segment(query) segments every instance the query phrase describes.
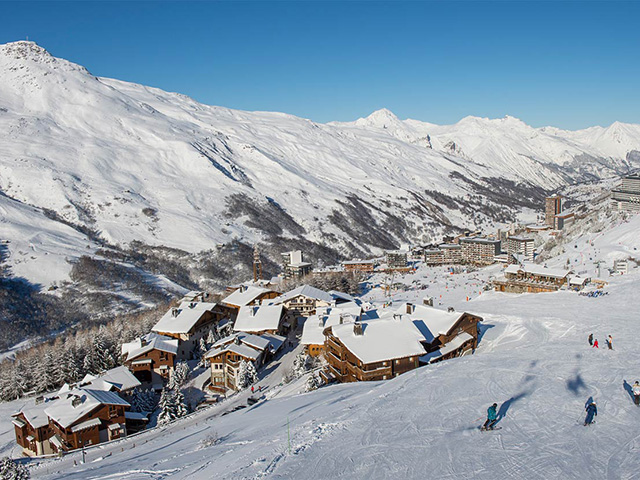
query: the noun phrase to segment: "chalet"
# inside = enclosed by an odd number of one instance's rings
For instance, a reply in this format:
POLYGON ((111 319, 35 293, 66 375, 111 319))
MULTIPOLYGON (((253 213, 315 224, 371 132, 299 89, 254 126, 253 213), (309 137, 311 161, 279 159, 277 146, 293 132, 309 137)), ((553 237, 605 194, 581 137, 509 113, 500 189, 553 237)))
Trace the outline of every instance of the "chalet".
POLYGON ((124 364, 140 382, 151 386, 155 389, 161 389, 164 383, 169 377, 174 367, 177 353, 179 346, 179 340, 152 332, 136 339, 131 342, 125 343, 121 346, 124 364))
POLYGON ((319 308, 316 315, 312 315, 305 321, 301 339, 301 343, 309 355, 315 357, 319 356, 324 353, 325 341, 324 330, 328 327, 345 323, 351 323, 362 320, 362 307, 354 302, 348 302, 333 307, 319 308))
POLYGON ((52 402, 43 410, 48 417, 51 436, 49 440, 54 453, 67 451, 119 438, 126 435, 126 428, 125 409, 130 405, 115 392, 89 389, 75 389, 61 395, 59 399, 52 402))
POLYGON ((353 260, 341 262, 345 272, 352 272, 373 273, 375 268, 375 260, 353 260))
POLYGON ((250 305, 258 305, 262 303, 262 301, 275 298, 281 294, 271 289, 250 285, 240 285, 238 289, 222 300, 221 303, 237 311, 242 307, 250 305))
POLYGON ((45 413, 45 409, 51 400, 39 397, 34 405, 27 407, 12 415, 12 420, 16 441, 22 448, 25 455, 30 456, 38 456, 54 453, 48 440, 52 436, 48 418, 45 413))
POLYGON ((206 353, 205 358, 210 364, 211 370, 211 389, 224 392, 230 389, 236 391, 240 389, 237 381, 237 373, 242 361, 253 363, 256 369, 268 361, 280 348, 284 342, 285 338, 280 336, 267 334, 259 336, 243 333, 235 333, 216 342, 210 351, 206 353))
POLYGON ((571 290, 578 291, 582 290, 589 283, 590 279, 585 277, 581 277, 576 275, 570 278, 568 283, 571 290))
POLYGON ((207 293, 202 291, 190 291, 182 297, 181 302, 189 303, 194 302, 205 302, 209 299, 210 295, 207 293))
POLYGON ((495 262, 494 257, 500 253, 500 248, 501 242, 498 240, 482 237, 460 238, 460 244, 462 248, 462 258, 465 263, 476 265, 489 265, 495 262))
POLYGON ((282 304, 276 304, 274 305, 265 305, 257 306, 251 305, 241 307, 234 324, 234 331, 239 332, 252 333, 258 335, 265 333, 277 334, 284 333, 292 326, 286 319, 286 311, 282 304))
POLYGON ((325 357, 329 365, 322 375, 328 380, 334 379, 341 382, 380 380, 389 379, 423 365, 462 355, 475 349, 477 345, 477 324, 482 318, 466 313, 446 312, 427 306, 404 304, 394 312, 381 318, 331 326, 325 329, 325 357))
POLYGON ((518 259, 522 261, 532 262, 534 257, 534 239, 530 237, 519 236, 513 235, 515 236, 509 236, 506 241, 506 248, 509 258, 518 259))
POLYGON ((158 322, 152 329, 152 332, 179 340, 176 360, 190 360, 201 338, 204 338, 215 324, 231 314, 228 307, 206 302, 182 302, 176 307, 172 307, 158 322))
POLYGON ((282 305, 290 312, 294 315, 301 316, 308 316, 314 314, 317 308, 322 307, 330 307, 334 302, 336 298, 329 293, 308 285, 303 285, 292 290, 272 300, 271 303, 277 305, 282 305))
MULTIPOLYGON (((110 391, 115 392, 123 396, 130 394, 136 388, 141 386, 141 382, 132 374, 126 366, 119 366, 96 375, 87 374, 77 385, 82 388, 88 388, 93 390, 110 391)), ((57 393, 61 394, 65 392, 65 386, 57 393)))
POLYGON ((504 273, 504 278, 494 279, 493 284, 496 291, 518 293, 530 293, 551 292, 556 291, 567 284, 570 271, 558 269, 551 269, 540 265, 532 264, 525 264, 519 265, 513 264, 505 268, 504 273))

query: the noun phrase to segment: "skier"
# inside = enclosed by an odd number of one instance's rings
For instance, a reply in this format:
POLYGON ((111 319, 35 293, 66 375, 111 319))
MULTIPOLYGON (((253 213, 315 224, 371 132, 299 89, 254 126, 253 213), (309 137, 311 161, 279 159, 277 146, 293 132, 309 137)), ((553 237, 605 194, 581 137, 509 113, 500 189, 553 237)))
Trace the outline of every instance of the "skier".
POLYGON ((639 381, 636 381, 632 387, 632 391, 634 396, 634 403, 638 406, 640 406, 640 385, 639 381))
POLYGON ((251 389, 251 393, 254 394, 254 387, 252 384, 251 389))
POLYGON ((497 403, 495 403, 489 407, 487 411, 487 419, 483 426, 480 430, 493 430, 494 426, 497 421, 497 403))
POLYGON ((597 410, 596 403, 597 402, 593 401, 585 408, 587 415, 585 419, 584 426, 591 425, 594 421, 594 416, 597 416, 597 410))
POLYGON ((593 333, 591 333, 588 338, 588 339, 590 346, 593 346, 593 333))
POLYGON ((593 347, 591 348, 599 348, 598 344, 598 340, 596 338, 593 344, 593 347))
POLYGON ((609 350, 611 350, 613 349, 612 344, 612 337, 610 334, 607 341, 609 350))

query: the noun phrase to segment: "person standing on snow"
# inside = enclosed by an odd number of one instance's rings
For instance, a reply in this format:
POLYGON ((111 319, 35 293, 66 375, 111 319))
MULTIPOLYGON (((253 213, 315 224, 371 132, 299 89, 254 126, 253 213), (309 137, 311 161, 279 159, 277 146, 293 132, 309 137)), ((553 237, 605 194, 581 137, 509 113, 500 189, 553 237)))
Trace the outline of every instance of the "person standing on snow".
POLYGON ((632 391, 634 396, 634 403, 638 406, 640 406, 640 384, 637 380, 632 387, 632 391))
POLYGON ((599 348, 598 344, 598 340, 596 338, 593 344, 593 347, 591 348, 599 348))
POLYGON ((612 344, 612 337, 613 336, 609 335, 607 340, 608 346, 608 347, 611 351, 613 349, 612 344))
POLYGON ((588 338, 588 339, 590 346, 593 346, 593 333, 591 333, 588 338))
POLYGON ((597 407, 595 401, 592 401, 585 409, 587 415, 585 419, 584 426, 591 425, 594 421, 594 417, 597 416, 597 407))
POLYGON ((497 403, 495 403, 489 407, 487 411, 487 419, 482 428, 482 430, 493 430, 494 425, 497 421, 497 403))

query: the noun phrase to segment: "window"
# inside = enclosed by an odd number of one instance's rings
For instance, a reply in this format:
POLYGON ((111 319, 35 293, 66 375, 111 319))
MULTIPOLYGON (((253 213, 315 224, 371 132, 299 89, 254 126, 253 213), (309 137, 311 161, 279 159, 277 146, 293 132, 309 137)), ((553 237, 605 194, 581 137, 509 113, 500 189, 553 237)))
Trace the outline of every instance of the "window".
POLYGON ((108 409, 109 413, 109 418, 117 417, 118 415, 118 411, 117 406, 113 405, 109 405, 108 409))

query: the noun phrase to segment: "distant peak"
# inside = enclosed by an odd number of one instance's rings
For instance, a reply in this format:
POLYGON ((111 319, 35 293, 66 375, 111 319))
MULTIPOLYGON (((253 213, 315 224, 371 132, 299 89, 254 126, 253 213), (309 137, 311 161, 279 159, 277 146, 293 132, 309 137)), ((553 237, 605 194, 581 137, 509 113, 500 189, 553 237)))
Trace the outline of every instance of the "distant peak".
POLYGON ((50 54, 42 47, 32 41, 18 41, 5 44, 0 46, 0 50, 4 55, 19 59, 30 58, 40 58, 44 57, 48 58, 52 58, 50 54))
POLYGON ((399 123, 401 122, 395 114, 386 108, 383 108, 375 111, 365 118, 361 118, 356 121, 356 125, 365 126, 369 126, 385 128, 393 124, 399 123))

